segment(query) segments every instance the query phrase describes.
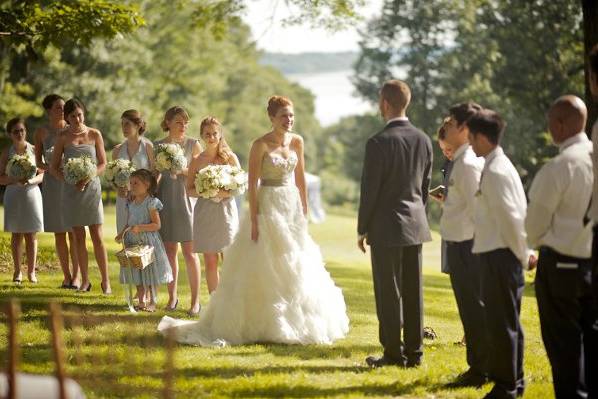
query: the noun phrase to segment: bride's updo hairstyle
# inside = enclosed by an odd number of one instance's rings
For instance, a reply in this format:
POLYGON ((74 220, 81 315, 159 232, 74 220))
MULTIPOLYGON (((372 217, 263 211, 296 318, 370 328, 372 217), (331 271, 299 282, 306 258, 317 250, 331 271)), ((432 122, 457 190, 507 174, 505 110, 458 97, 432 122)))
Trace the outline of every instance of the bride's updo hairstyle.
POLYGON ((269 117, 275 117, 279 109, 288 106, 293 107, 292 101, 286 97, 282 96, 276 96, 276 95, 269 98, 268 103, 267 110, 269 117))
POLYGON ((126 119, 130 121, 136 125, 139 129, 139 135, 143 135, 145 133, 146 129, 146 123, 142 117, 141 113, 139 111, 132 109, 123 112, 122 116, 121 114, 121 119, 126 119))
POLYGON ((186 110, 181 106, 173 106, 167 110, 163 119, 163 120, 160 125, 163 131, 168 131, 169 129, 168 128, 167 121, 171 121, 176 115, 181 115, 186 120, 184 121, 189 121, 190 117, 186 110))
POLYGON ((204 129, 209 126, 215 126, 220 134, 220 139, 218 145, 217 154, 224 162, 228 162, 232 155, 232 151, 229 146, 224 137, 223 127, 219 120, 212 116, 208 116, 201 121, 200 128, 200 137, 204 138, 203 137, 204 129))

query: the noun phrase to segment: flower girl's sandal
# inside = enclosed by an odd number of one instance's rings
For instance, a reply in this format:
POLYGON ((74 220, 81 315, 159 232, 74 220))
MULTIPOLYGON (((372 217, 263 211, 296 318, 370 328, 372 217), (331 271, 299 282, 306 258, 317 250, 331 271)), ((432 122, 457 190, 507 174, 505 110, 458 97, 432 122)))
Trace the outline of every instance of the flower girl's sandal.
POLYGON ((34 284, 38 282, 35 272, 31 273, 28 273, 28 278, 29 282, 34 284))
POLYGON ((19 271, 18 271, 13 274, 13 279, 11 280, 17 284, 17 285, 22 283, 22 273, 19 271))

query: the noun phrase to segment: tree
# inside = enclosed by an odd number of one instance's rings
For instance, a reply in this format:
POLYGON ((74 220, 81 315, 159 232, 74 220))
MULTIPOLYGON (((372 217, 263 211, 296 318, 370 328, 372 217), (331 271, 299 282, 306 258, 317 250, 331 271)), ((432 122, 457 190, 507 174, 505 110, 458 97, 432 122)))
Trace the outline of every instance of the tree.
POLYGON ((598 106, 592 97, 589 84, 589 75, 587 57, 590 51, 598 42, 598 3, 594 0, 582 0, 584 40, 585 68, 585 74, 586 78, 585 85, 585 92, 586 102, 589 107, 589 114, 586 132, 591 132, 592 125, 598 118, 598 106))
POLYGON ((113 38, 118 35, 128 33, 143 25, 144 21, 137 11, 136 7, 106 0, 79 0, 51 1, 37 0, 33 1, 1 0, 0 5, 0 94, 3 98, 3 103, 0 107, 0 117, 15 111, 26 114, 39 112, 28 99, 32 95, 31 88, 25 83, 33 64, 39 62, 44 51, 50 47, 61 48, 89 46, 95 38, 113 38))
POLYGON ((424 128, 429 134, 435 131, 450 105, 463 101, 473 100, 496 110, 504 116, 508 124, 504 145, 527 183, 554 149, 547 147, 545 114, 552 100, 565 93, 581 95, 583 88, 583 55, 580 5, 566 0, 532 0, 523 2, 475 0, 465 2, 446 0, 423 2, 412 0, 386 0, 381 15, 369 24, 371 28, 362 35, 361 56, 355 67, 356 87, 363 96, 375 102, 376 90, 390 76, 400 76, 409 82, 414 92, 410 114, 416 125, 424 128))

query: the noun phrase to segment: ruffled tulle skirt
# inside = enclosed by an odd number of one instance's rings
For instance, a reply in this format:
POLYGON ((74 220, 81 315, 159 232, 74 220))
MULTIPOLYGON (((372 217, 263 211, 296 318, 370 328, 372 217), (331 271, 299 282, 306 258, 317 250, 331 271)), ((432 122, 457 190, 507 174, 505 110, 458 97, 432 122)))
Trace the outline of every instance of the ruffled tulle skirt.
POLYGON ((177 320, 164 316, 157 329, 164 334, 172 327, 178 342, 206 346, 238 345, 251 343, 328 344, 346 335, 350 326, 341 289, 336 286, 325 268, 319 248, 308 235, 306 219, 303 214, 297 188, 292 186, 261 187, 259 192, 258 239, 256 243, 250 239, 251 225, 249 218, 244 219, 234 242, 225 252, 219 286, 212 294, 208 305, 201 311, 199 321, 177 320))

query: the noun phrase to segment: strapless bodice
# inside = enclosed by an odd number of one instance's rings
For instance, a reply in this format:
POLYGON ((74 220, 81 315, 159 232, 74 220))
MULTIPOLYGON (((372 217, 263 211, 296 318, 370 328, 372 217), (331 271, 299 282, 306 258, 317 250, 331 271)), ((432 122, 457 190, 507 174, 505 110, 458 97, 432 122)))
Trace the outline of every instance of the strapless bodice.
POLYGON ((262 160, 262 165, 260 183, 263 186, 282 186, 290 184, 292 181, 293 172, 297 164, 298 160, 297 154, 293 151, 290 151, 288 158, 284 158, 282 155, 276 154, 266 153, 262 160))

